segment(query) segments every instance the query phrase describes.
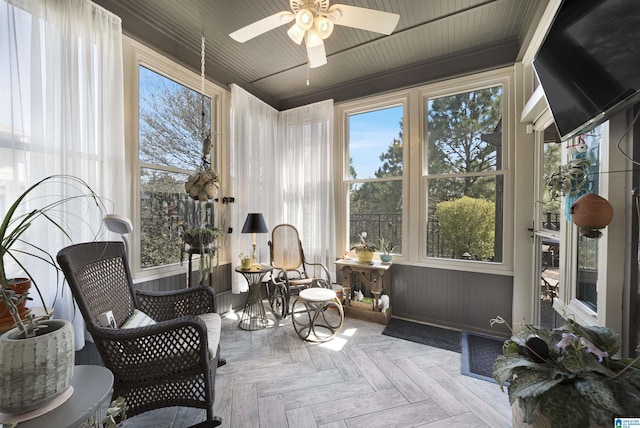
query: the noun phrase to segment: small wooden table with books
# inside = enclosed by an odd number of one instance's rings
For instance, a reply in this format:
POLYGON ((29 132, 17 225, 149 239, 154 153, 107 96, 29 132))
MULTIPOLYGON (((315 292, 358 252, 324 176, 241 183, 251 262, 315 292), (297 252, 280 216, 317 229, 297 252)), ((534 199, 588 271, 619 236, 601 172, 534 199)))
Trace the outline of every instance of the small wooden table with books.
POLYGON ((334 262, 341 268, 341 273, 343 292, 343 296, 345 303, 343 307, 345 316, 349 316, 383 324, 387 324, 391 316, 391 305, 383 313, 379 307, 380 297, 384 294, 390 297, 390 269, 393 263, 383 263, 379 262, 367 263, 361 263, 356 260, 349 260, 341 259, 334 262), (361 290, 366 299, 360 302, 355 299, 353 295, 361 290))

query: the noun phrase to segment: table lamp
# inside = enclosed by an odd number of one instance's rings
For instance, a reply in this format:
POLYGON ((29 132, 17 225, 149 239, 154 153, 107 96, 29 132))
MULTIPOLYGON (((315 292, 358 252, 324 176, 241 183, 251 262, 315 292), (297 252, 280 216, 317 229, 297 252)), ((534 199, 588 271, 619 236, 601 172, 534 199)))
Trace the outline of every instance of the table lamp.
POLYGON ((268 229, 264 221, 263 217, 261 213, 249 213, 246 219, 242 229, 241 233, 253 233, 252 265, 257 265, 256 246, 256 233, 268 233, 268 229))

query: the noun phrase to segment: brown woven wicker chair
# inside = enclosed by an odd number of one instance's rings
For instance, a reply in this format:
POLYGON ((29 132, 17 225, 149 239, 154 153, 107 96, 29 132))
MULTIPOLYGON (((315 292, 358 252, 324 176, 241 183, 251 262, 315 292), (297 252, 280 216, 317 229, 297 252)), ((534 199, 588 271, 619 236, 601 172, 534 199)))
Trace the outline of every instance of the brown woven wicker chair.
POLYGON ((289 305, 291 293, 296 294, 302 289, 310 287, 318 287, 331 288, 331 277, 327 268, 322 263, 311 263, 306 260, 298 231, 292 224, 281 224, 274 227, 272 231, 272 238, 268 243, 270 250, 270 260, 273 271, 268 286, 268 296, 272 311, 278 318, 285 318, 289 312, 289 305))
POLYGON ((113 399, 122 396, 127 401, 127 418, 153 409, 174 406, 184 406, 206 409, 207 419, 201 426, 218 426, 221 420, 213 416, 215 374, 219 359, 220 317, 215 312, 215 297, 212 289, 199 287, 159 293, 134 290, 123 242, 91 242, 69 246, 61 250, 57 257, 90 333, 106 367, 112 371, 114 376, 113 399), (119 327, 132 315, 135 308, 155 319, 156 324, 133 328, 101 327, 96 316, 111 310, 119 327))

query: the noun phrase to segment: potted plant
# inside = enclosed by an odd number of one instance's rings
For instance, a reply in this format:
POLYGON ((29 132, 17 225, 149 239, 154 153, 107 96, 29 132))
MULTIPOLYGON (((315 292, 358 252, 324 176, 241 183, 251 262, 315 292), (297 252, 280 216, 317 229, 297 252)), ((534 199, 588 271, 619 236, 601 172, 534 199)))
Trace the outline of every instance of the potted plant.
POLYGON ((549 193, 553 201, 563 195, 571 196, 575 196, 585 191, 588 187, 589 181, 588 176, 590 163, 585 157, 578 157, 570 161, 565 165, 559 167, 557 171, 553 173, 547 178, 546 183, 549 189, 549 193))
MULTIPOLYGON (((521 416, 522 422, 538 426, 563 427, 611 426, 615 417, 637 417, 640 406, 640 370, 639 357, 634 359, 616 357, 621 343, 619 335, 612 330, 602 327, 582 326, 568 319, 564 326, 551 330, 525 324, 520 331, 504 343, 502 356, 498 357, 493 368, 493 376, 501 387, 508 382, 508 394, 514 413, 514 426, 521 426, 516 423, 521 416)), ((491 322, 506 324, 499 316, 491 322)))
POLYGON ((380 255, 381 262, 386 263, 390 263, 392 259, 392 254, 396 247, 396 245, 390 244, 392 243, 386 241, 383 237, 380 237, 379 240, 380 247, 384 253, 380 255))
MULTIPOLYGON (((214 267, 218 267, 219 255, 216 246, 212 245, 222 231, 221 227, 206 225, 206 210, 203 205, 218 194, 220 185, 218 176, 215 170, 211 168, 207 155, 210 149, 210 136, 206 135, 203 140, 202 153, 202 165, 190 175, 185 183, 185 190, 188 196, 200 203, 200 216, 199 225, 185 230, 182 235, 183 242, 190 247, 186 249, 190 254, 199 253, 199 265, 200 281, 204 282, 213 271, 214 267)), ((181 262, 185 251, 184 244, 181 248, 181 262)))
POLYGON ((251 269, 252 265, 251 261, 251 257, 247 254, 240 252, 239 255, 240 260, 242 269, 251 269))
POLYGON ((34 242, 27 241, 24 234, 37 221, 42 221, 59 230, 70 240, 70 235, 59 215, 70 202, 79 199, 86 199, 103 213, 104 208, 101 200, 83 180, 72 176, 56 175, 42 179, 23 192, 8 209, 0 225, 0 298, 9 310, 15 327, 0 336, 0 377, 2 384, 0 391, 0 413, 21 413, 36 409, 63 395, 68 392, 74 364, 74 337, 72 324, 65 320, 34 320, 32 316, 21 314, 20 306, 27 298, 27 291, 17 291, 11 287, 17 280, 8 276, 10 262, 21 269, 26 275, 39 296, 42 303, 46 308, 43 296, 36 281, 24 264, 26 257, 38 260, 58 269, 54 257, 34 242), (34 203, 38 198, 31 198, 37 190, 48 185, 61 183, 70 189, 72 194, 36 208, 34 203))
POLYGON ((361 263, 371 263, 374 253, 376 249, 375 245, 366 243, 367 232, 363 232, 358 234, 360 242, 351 246, 350 250, 353 251, 355 250, 358 257, 358 261, 361 263))
POLYGON ((218 267, 219 257, 217 247, 213 244, 217 238, 222 232, 222 228, 206 224, 202 226, 190 228, 184 231, 182 235, 182 240, 189 247, 185 249, 184 244, 181 249, 181 261, 186 250, 199 254, 199 266, 200 280, 204 282, 213 271, 214 267, 218 267))
MULTIPOLYGON (((202 167, 189 176, 187 181, 185 183, 185 192, 192 198, 199 201, 204 202, 215 197, 219 190, 218 176, 214 170, 209 168, 206 162, 202 167)), ((203 157, 203 163, 206 160, 203 157)))

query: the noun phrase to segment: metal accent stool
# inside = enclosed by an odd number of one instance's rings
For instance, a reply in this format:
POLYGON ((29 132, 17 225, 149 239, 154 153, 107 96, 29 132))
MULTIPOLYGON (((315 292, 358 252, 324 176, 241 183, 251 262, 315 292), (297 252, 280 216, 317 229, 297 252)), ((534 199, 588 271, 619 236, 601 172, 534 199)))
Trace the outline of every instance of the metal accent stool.
POLYGON ((344 313, 342 305, 337 296, 335 291, 330 289, 313 287, 306 289, 300 291, 292 306, 292 322, 295 330, 299 337, 304 340, 314 342, 324 342, 332 339, 341 329, 344 319, 344 313))

